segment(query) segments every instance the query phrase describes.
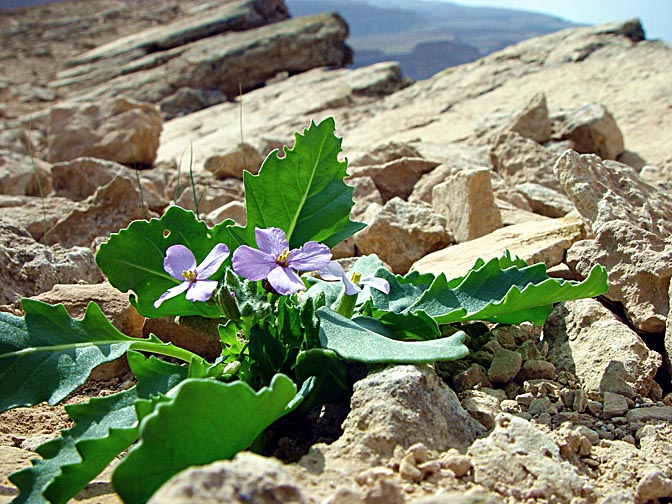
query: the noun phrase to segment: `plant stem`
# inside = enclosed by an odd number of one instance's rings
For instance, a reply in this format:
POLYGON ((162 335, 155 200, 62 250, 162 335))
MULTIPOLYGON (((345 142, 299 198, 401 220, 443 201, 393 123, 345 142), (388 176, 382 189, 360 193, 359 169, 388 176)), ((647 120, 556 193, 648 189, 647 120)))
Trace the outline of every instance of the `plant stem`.
POLYGON ((341 315, 350 319, 353 315, 358 295, 359 294, 347 295, 344 291, 339 299, 339 300, 335 311, 341 315))
POLYGON ((204 362, 204 359, 198 355, 188 350, 174 345, 170 343, 159 343, 142 340, 135 341, 131 344, 130 349, 139 351, 155 353, 178 359, 190 363, 195 358, 204 362))

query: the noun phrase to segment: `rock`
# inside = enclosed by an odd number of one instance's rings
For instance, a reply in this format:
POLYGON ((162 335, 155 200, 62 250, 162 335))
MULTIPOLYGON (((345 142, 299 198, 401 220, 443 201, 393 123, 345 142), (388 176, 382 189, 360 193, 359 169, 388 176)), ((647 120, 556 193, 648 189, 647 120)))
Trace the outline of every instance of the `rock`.
POLYGON ((603 394, 603 405, 602 414, 603 418, 608 419, 615 417, 623 416, 628 410, 628 406, 626 397, 615 393, 605 391, 603 394))
POLYGON ((564 260, 565 251, 574 243, 585 236, 582 222, 575 217, 568 216, 563 218, 529 222, 499 229, 481 238, 449 247, 427 255, 413 264, 411 270, 436 274, 446 272, 451 278, 464 275, 473 267, 476 259, 480 257, 486 260, 501 256, 504 249, 522 258, 529 264, 543 262, 548 267, 558 264, 564 260))
POLYGON ((626 420, 629 422, 639 423, 652 422, 663 422, 668 423, 672 422, 672 407, 668 406, 654 406, 652 407, 633 409, 629 410, 626 415, 626 420))
POLYGON ((486 387, 490 387, 492 386, 488 379, 485 369, 481 365, 474 363, 469 366, 466 370, 456 374, 453 378, 453 386, 457 392, 461 392, 472 389, 477 386, 486 387))
POLYGON ((155 161, 162 129, 162 120, 157 106, 120 97, 106 100, 98 99, 94 102, 87 102, 56 105, 50 109, 48 140, 48 159, 52 162, 70 161, 76 158, 88 156, 113 161, 131 166, 149 166, 155 161))
POLYGON ((295 478, 280 461, 247 452, 240 452, 230 461, 219 461, 208 465, 186 469, 169 480, 153 495, 149 502, 154 503, 191 504, 217 502, 237 502, 250 501, 262 504, 283 503, 302 504, 309 501, 297 484, 295 478))
POLYGON ((549 436, 534 428, 529 422, 511 415, 502 413, 497 416, 494 429, 487 438, 476 440, 467 452, 472 461, 475 482, 501 495, 510 497, 520 502, 530 499, 556 499, 560 502, 570 502, 575 496, 590 497, 590 489, 573 466, 561 458, 559 449, 549 436))
POLYGON ((639 174, 642 180, 643 180, 649 184, 663 188, 669 191, 672 187, 672 164, 665 166, 656 166, 647 164, 641 168, 639 174))
POLYGON ((525 361, 522 365, 520 371, 516 377, 516 380, 521 383, 527 380, 548 379, 554 379, 556 367, 552 363, 542 359, 531 359, 525 361))
MULTIPOLYGON (((120 76, 104 81, 96 89, 70 96, 79 100, 88 100, 124 96, 137 100, 158 103, 181 88, 218 88, 224 95, 235 96, 256 88, 280 72, 297 73, 319 67, 343 67, 352 60, 352 51, 344 42, 348 32, 347 24, 335 13, 326 13, 289 19, 235 33, 223 33, 199 39, 186 45, 160 52, 155 52, 122 66, 120 76)), ((77 85, 78 77, 65 83, 77 85)), ((62 80, 54 85, 65 84, 62 80)), ((105 60, 100 65, 109 65, 105 60)), ((280 5, 275 1, 270 5, 280 5)))
POLYGON ((544 327, 544 340, 548 341, 550 347, 549 353, 555 357, 554 362, 559 370, 565 370, 575 374, 586 390, 596 390, 615 393, 629 397, 633 397, 635 393, 646 397, 651 389, 655 375, 661 363, 661 356, 647 347, 638 334, 617 319, 613 314, 594 299, 572 300, 557 306, 544 327))
POLYGON ((36 242, 25 230, 4 220, 0 220, 0 263, 5 265, 0 271, 0 305, 12 304, 18 307, 21 297, 29 297, 49 290, 58 283, 73 283, 80 282, 97 283, 102 281, 102 276, 95 263, 93 255, 89 249, 81 247, 66 249, 59 246, 49 247, 36 242))
POLYGON ((463 408, 475 419, 488 430, 492 429, 494 425, 496 415, 502 412, 498 401, 495 397, 477 390, 469 391, 469 396, 461 402, 463 408))
POLYGON ((363 176, 354 178, 350 178, 346 180, 347 185, 354 187, 353 196, 354 205, 351 211, 351 215, 353 219, 358 219, 372 203, 382 206, 383 205, 383 201, 379 191, 374 181, 371 177, 363 176))
POLYGON ((24 196, 46 196, 52 191, 52 181, 48 163, 34 157, 33 158, 9 151, 4 151, 0 153, 0 194, 24 196))
POLYGON ((127 226, 134 220, 155 215, 144 209, 134 182, 123 176, 117 176, 107 184, 99 188, 92 196, 77 204, 76 208, 59 220, 48 232, 46 239, 47 243, 52 244, 57 243, 65 247, 80 246, 89 246, 96 237, 105 236, 114 233, 127 226))
POLYGON ((351 401, 351 410, 343 424, 344 434, 326 449, 332 457, 369 461, 390 459, 396 446, 407 448, 421 441, 429 450, 444 451, 454 447, 463 453, 473 441, 484 434, 485 429, 465 412, 455 394, 428 366, 391 366, 373 373, 356 383, 351 401))
POLYGON ((656 469, 649 472, 639 481, 636 491, 636 497, 639 502, 649 502, 658 500, 664 498, 668 498, 672 497, 672 479, 664 476, 662 471, 656 469))
POLYGON ((524 195, 533 211, 538 214, 552 218, 563 217, 574 209, 574 204, 562 193, 539 184, 528 182, 529 183, 518 184, 515 188, 524 195))
POLYGON ((172 94, 162 99, 159 103, 160 110, 165 120, 169 120, 173 118, 182 116, 223 102, 227 101, 228 97, 218 88, 197 89, 185 86, 180 88, 172 94))
POLYGON ((609 291, 606 295, 609 299, 623 304, 628 318, 638 330, 662 334, 669 309, 669 298, 667 290, 672 274, 672 221, 669 217, 672 213, 672 204, 667 194, 641 180, 632 168, 613 162, 602 162, 595 156, 581 155, 568 150, 557 162, 554 169, 567 194, 583 217, 589 220, 595 234, 595 241, 578 243, 575 249, 568 252, 567 263, 573 269, 583 276, 595 263, 603 264, 609 272, 609 291))
POLYGON ((361 166, 375 164, 383 164, 402 158, 420 158, 422 157, 416 148, 408 143, 400 142, 390 142, 378 145, 366 154, 375 162, 367 162, 361 163, 351 162, 350 166, 361 166))
POLYGON ((571 141, 573 150, 582 154, 595 154, 605 160, 615 160, 624 150, 623 137, 612 115, 603 104, 595 103, 590 103, 570 112, 554 115, 553 120, 558 123, 555 127, 554 138, 571 141))
POLYGON ((584 278, 595 264, 600 264, 608 270, 609 290, 605 295, 609 300, 622 304, 629 322, 639 331, 663 335, 669 311, 670 299, 668 289, 672 275, 672 235, 668 235, 664 238, 657 234, 645 230, 633 223, 619 220, 614 220, 602 225, 597 231, 595 240, 578 242, 568 250, 566 261, 570 268, 584 278))
POLYGON ((230 202, 208 213, 205 219, 209 226, 213 226, 222 222, 226 219, 229 218, 233 219, 236 224, 244 226, 246 221, 246 211, 244 203, 240 201, 230 201, 230 202))
POLYGON ((666 330, 664 338, 664 362, 667 373, 672 381, 672 281, 668 293, 670 301, 670 308, 668 314, 666 325, 666 330))
POLYGON ((195 201, 198 201, 198 206, 199 214, 206 214, 232 202, 242 202, 244 199, 244 190, 242 181, 232 177, 222 180, 216 180, 210 176, 196 173, 193 178, 194 183, 192 184, 189 176, 184 174, 180 176, 179 187, 175 187, 177 181, 175 180, 169 184, 167 192, 174 194, 179 191, 179 196, 176 201, 176 205, 188 210, 195 210, 195 201))
POLYGON ((557 180, 553 172, 553 166, 557 158, 555 154, 532 140, 524 137, 515 132, 504 132, 499 135, 490 149, 490 161, 495 171, 514 185, 526 182, 533 182, 551 188, 557 187, 557 180))
POLYGON ((664 237, 672 233, 672 201, 668 194, 642 180, 632 168, 617 162, 603 161, 593 155, 581 155, 573 151, 566 151, 557 161, 553 169, 565 192, 581 215, 590 222, 595 233, 604 224, 610 221, 621 220, 629 222, 645 230, 664 237))
POLYGON ((468 170, 456 172, 447 177, 445 181, 434 187, 432 194, 432 207, 436 212, 445 217, 447 222, 446 226, 454 235, 458 243, 465 242, 488 234, 493 231, 502 227, 501 215, 495 202, 490 179, 490 170, 486 169, 468 170))
POLYGON ((492 361, 488 370, 488 378, 491 383, 505 383, 516 377, 520 370, 522 365, 522 357, 520 353, 502 348, 496 348, 494 352, 492 361))
MULTIPOLYGON (((376 253, 383 261, 389 265, 394 273, 405 274, 413 263, 430 252, 443 248, 453 242, 452 237, 445 228, 445 219, 434 212, 428 205, 424 204, 406 202, 396 196, 390 200, 368 221, 369 225, 355 236, 356 245, 362 255, 376 253)), ((366 212, 376 211, 376 206, 372 204, 366 212)))
POLYGON ((44 237, 49 231, 63 216, 68 214, 76 208, 77 204, 69 199, 57 197, 48 197, 44 198, 23 196, 10 196, 0 195, 0 207, 2 211, 2 217, 9 222, 11 222, 24 229, 37 241, 44 242, 44 237))
POLYGON ((515 114, 510 123, 507 129, 520 135, 521 137, 530 139, 539 144, 542 144, 550 140, 552 131, 547 104, 546 95, 542 92, 534 94, 530 100, 523 109, 515 114))
POLYGON ((196 316, 190 317, 175 317, 149 318, 145 319, 142 329, 143 338, 153 334, 161 340, 186 349, 212 362, 222 354, 222 346, 217 327, 217 322, 212 319, 203 319, 196 316))
POLYGON ((409 158, 403 157, 386 162, 382 165, 364 166, 358 166, 350 168, 350 176, 352 179, 364 176, 370 177, 374 182, 384 203, 388 201, 394 197, 398 197, 405 200, 409 197, 417 181, 425 174, 437 167, 439 163, 421 158, 409 158))
POLYGON ((241 143, 224 151, 219 154, 212 155, 207 158, 204 165, 205 170, 212 172, 216 178, 221 179, 232 177, 242 179, 244 170, 256 175, 260 169, 261 165, 264 160, 260 153, 251 145, 247 143, 241 143))

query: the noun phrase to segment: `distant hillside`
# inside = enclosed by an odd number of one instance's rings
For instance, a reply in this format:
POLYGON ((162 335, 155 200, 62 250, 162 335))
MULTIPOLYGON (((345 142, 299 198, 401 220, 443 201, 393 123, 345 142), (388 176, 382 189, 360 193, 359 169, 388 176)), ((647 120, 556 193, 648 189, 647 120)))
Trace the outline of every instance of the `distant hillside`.
POLYGON ((339 12, 349 25, 351 31, 349 42, 355 52, 353 67, 365 66, 379 61, 392 60, 399 61, 406 76, 417 80, 427 78, 448 67, 466 63, 520 41, 577 25, 552 16, 517 10, 477 7, 468 7, 444 2, 415 0, 285 0, 292 16, 298 16, 333 10, 339 12))

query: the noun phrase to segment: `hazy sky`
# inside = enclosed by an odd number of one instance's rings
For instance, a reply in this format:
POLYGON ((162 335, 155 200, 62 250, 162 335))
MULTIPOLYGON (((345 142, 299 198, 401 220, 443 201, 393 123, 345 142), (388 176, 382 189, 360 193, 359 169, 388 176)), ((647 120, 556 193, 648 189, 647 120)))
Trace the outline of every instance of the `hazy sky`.
POLYGON ((476 6, 500 7, 533 11, 554 15, 578 23, 595 24, 638 17, 643 25, 648 39, 658 38, 672 44, 672 0, 442 0, 457 4, 476 6))

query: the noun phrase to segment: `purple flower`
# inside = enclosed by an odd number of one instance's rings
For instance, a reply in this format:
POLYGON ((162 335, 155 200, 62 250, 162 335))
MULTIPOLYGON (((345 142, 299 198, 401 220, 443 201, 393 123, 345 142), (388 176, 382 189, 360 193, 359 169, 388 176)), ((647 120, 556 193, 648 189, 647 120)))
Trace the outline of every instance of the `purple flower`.
POLYGON ((331 253, 328 247, 315 241, 306 242, 301 248, 289 250, 289 245, 284 231, 278 228, 255 229, 256 242, 259 250, 243 245, 236 249, 233 254, 232 263, 234 271, 240 276, 253 281, 267 279, 271 286, 280 294, 291 294, 306 288, 296 271, 312 271, 325 267, 331 259, 331 253))
POLYGON ((229 255, 229 250, 226 245, 221 243, 214 246, 201 264, 197 266, 195 257, 189 249, 182 245, 176 245, 169 247, 166 251, 166 256, 164 260, 164 269, 171 277, 183 283, 169 289, 154 302, 154 307, 157 308, 166 300, 176 296, 186 291, 186 299, 190 301, 205 301, 209 300, 217 286, 218 282, 207 278, 215 274, 229 255))
POLYGON ((326 267, 322 268, 319 272, 320 277, 326 281, 341 281, 344 285, 346 295, 351 296, 360 293, 362 290, 358 284, 374 288, 386 294, 389 294, 390 288, 388 280, 369 275, 362 276, 360 272, 353 272, 351 278, 349 278, 342 267, 338 262, 332 261, 326 267))

